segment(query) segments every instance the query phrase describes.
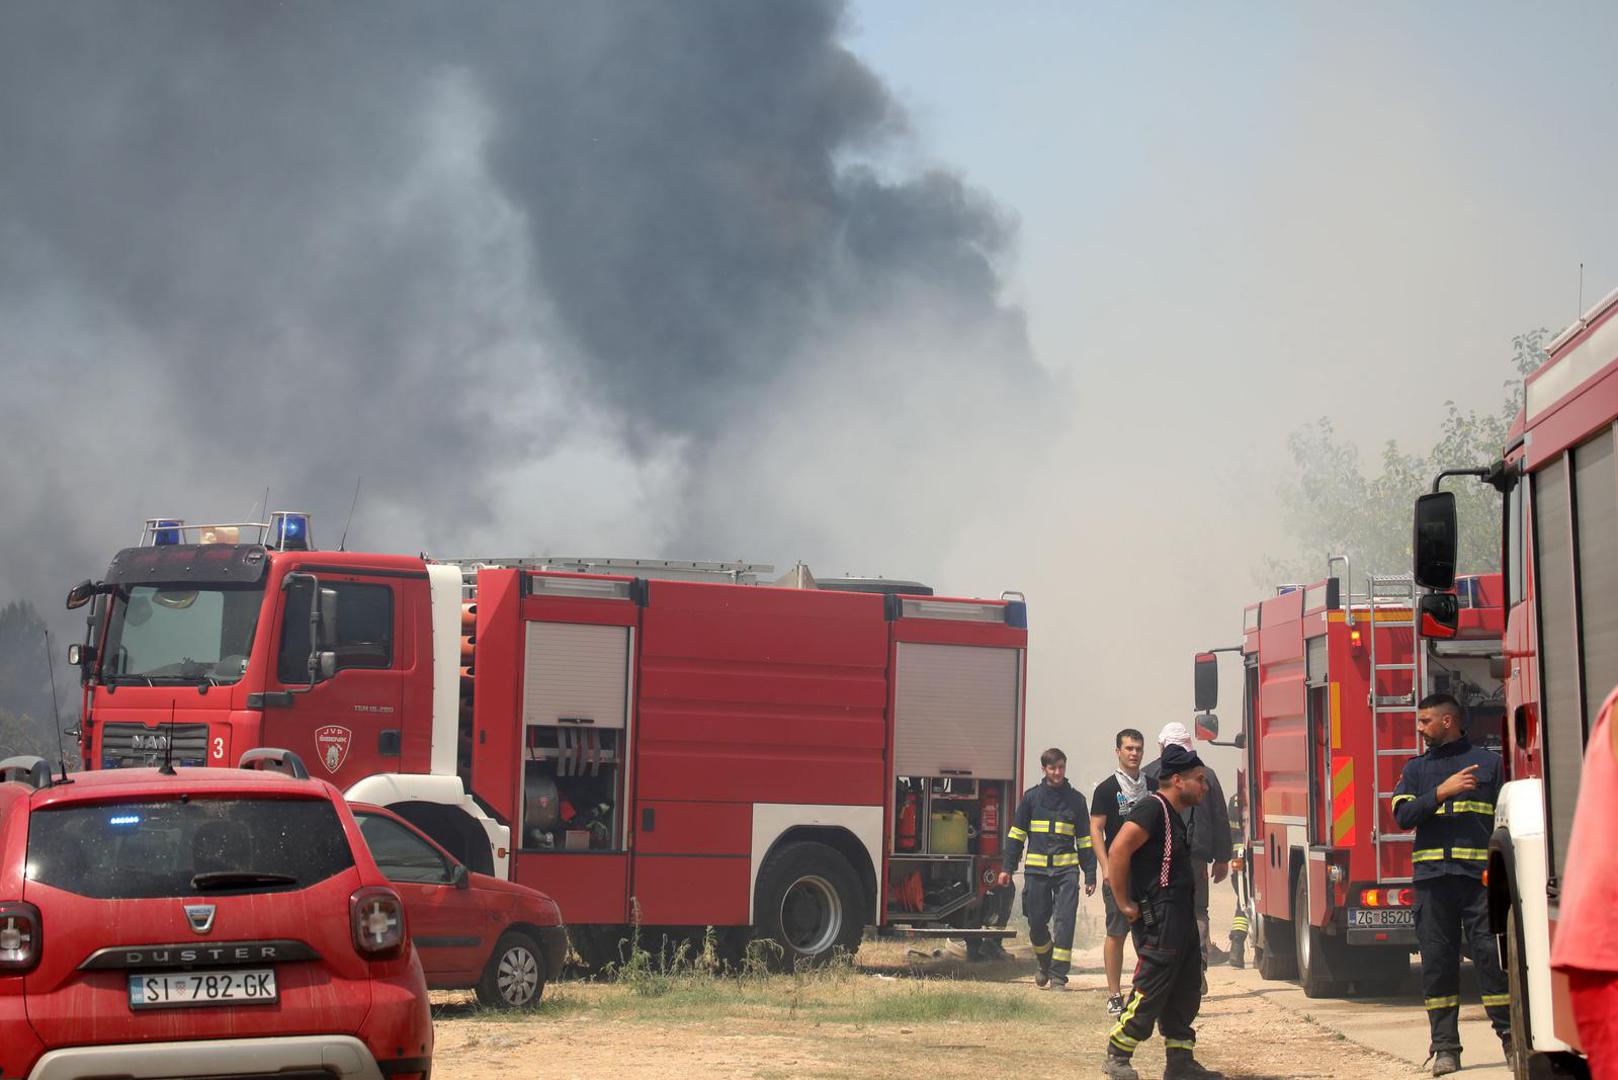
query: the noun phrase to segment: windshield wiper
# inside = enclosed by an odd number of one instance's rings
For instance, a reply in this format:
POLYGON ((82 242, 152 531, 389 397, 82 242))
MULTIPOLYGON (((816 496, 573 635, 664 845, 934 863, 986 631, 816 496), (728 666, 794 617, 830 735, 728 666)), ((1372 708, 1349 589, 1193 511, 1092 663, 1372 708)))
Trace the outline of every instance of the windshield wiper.
POLYGON ((132 684, 138 681, 148 686, 156 685, 151 677, 143 674, 112 674, 103 676, 103 681, 111 686, 132 684))
POLYGON ((280 885, 297 884, 298 880, 295 876, 283 874, 246 871, 213 871, 195 874, 190 880, 191 887, 200 890, 224 889, 257 885, 280 885))

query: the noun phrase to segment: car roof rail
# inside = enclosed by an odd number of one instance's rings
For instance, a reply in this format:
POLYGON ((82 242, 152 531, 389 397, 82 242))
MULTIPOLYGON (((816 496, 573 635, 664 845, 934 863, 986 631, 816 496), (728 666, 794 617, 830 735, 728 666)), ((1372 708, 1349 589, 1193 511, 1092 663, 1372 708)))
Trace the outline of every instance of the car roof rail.
POLYGON ((0 782, 21 782, 37 790, 52 786, 52 778, 49 764, 43 758, 36 755, 19 755, 0 760, 0 782))
POLYGON ((309 774, 300 756, 288 749, 267 747, 249 749, 242 756, 238 764, 238 768, 262 771, 274 771, 283 773, 295 779, 302 780, 309 779, 309 774))

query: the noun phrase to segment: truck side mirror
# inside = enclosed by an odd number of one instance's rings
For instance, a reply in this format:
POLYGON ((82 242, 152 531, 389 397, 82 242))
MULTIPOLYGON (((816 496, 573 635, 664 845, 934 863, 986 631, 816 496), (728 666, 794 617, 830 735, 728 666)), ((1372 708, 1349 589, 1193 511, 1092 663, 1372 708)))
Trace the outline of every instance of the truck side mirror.
POLYGON ((317 621, 318 625, 318 636, 312 644, 318 649, 335 645, 338 639, 338 593, 334 588, 322 587, 318 589, 317 621))
POLYGON ((320 651, 313 654, 311 658, 311 674, 314 678, 312 682, 316 683, 328 680, 335 676, 337 668, 337 660, 336 653, 331 651, 320 651))
POLYGON ((1416 501, 1413 534, 1413 572, 1416 583, 1425 588, 1442 591, 1449 590, 1454 585, 1457 550, 1457 523, 1455 499, 1453 492, 1439 491, 1421 495, 1416 501))
POLYGON ((97 584, 88 578, 71 588, 66 598, 66 609, 74 610, 83 606, 91 600, 98 592, 97 584))
POLYGON ((1211 712, 1204 712, 1196 715, 1194 719, 1195 735, 1197 740, 1212 743, 1218 739, 1219 731, 1219 718, 1211 712))
POLYGON ((1458 629, 1459 606, 1457 598, 1453 593, 1441 592, 1422 595, 1418 603, 1419 621, 1419 635, 1426 638, 1445 639, 1454 637, 1458 629))
POLYGON ((1217 706, 1218 686, 1217 654, 1204 652, 1196 655, 1194 663, 1194 708, 1200 712, 1209 712, 1217 706))

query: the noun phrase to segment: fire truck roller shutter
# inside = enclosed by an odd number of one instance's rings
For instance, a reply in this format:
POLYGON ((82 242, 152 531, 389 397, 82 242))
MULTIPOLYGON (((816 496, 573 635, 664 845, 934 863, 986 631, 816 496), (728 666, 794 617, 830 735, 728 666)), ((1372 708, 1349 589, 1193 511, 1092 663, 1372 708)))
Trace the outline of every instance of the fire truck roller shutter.
POLYGON ((1019 690, 1019 650, 1006 648, 901 642, 897 647, 895 719, 895 755, 898 776, 970 775, 981 778, 1003 779, 1015 776, 1019 690))
POLYGON ((883 808, 879 806, 813 806, 786 804, 754 804, 752 904, 756 937, 774 941, 780 948, 769 959, 789 969, 798 962, 819 963, 828 961, 839 951, 853 953, 877 908, 877 884, 883 808))

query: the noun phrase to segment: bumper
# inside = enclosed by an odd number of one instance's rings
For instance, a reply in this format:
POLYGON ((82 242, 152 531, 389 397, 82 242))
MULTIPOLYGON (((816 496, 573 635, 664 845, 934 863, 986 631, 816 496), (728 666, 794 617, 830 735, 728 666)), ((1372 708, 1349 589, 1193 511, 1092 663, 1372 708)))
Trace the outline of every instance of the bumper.
POLYGON ((539 944, 545 966, 545 975, 547 980, 554 981, 560 978, 568 947, 568 940, 566 928, 561 926, 539 928, 539 944))
POLYGON ((1417 944, 1415 927, 1389 927, 1387 928, 1349 928, 1346 932, 1346 942, 1352 946, 1407 946, 1413 949, 1417 944))
POLYGON ((352 1036, 333 1035, 105 1045, 51 1050, 38 1059, 27 1080, 79 1080, 86 1077, 115 1077, 133 1080, 226 1076, 246 1078, 298 1072, 319 1073, 343 1080, 384 1080, 385 1075, 363 1043, 352 1036))

